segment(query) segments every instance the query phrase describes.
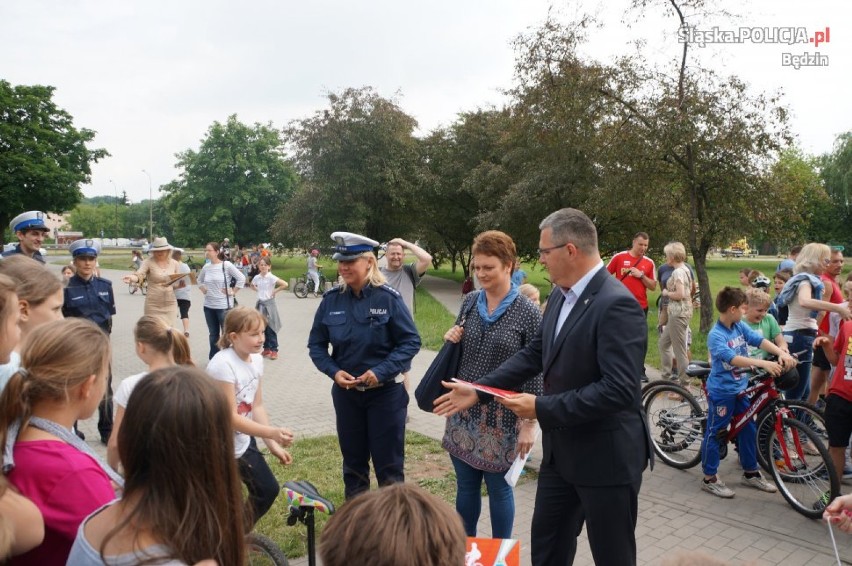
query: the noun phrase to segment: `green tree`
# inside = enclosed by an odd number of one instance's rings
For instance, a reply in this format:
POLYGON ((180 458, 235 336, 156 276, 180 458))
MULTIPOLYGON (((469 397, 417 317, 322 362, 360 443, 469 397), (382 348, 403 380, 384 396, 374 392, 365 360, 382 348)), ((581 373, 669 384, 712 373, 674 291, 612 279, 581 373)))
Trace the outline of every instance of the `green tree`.
POLYGON ((273 230, 276 240, 291 245, 304 246, 319 242, 323 245, 329 243, 328 235, 335 230, 345 230, 364 234, 381 241, 400 236, 412 239, 411 227, 417 220, 410 205, 419 173, 417 140, 412 136, 417 122, 402 110, 395 101, 383 98, 370 88, 344 90, 341 94, 328 94, 329 107, 316 113, 311 117, 292 123, 285 132, 293 150, 295 163, 304 183, 291 201, 281 208, 273 230))
MULTIPOLYGON (((495 205, 482 216, 516 234, 524 247, 537 235, 531 219, 565 206, 580 208, 596 221, 602 252, 623 248, 635 231, 646 230, 659 243, 673 238, 685 242, 693 256, 702 293, 709 297, 706 259, 710 249, 750 230, 781 233, 791 224, 786 218, 802 214, 801 187, 771 176, 771 168, 790 140, 785 111, 776 97, 752 93, 738 77, 721 77, 689 63, 690 44, 678 45, 678 62, 669 68, 654 68, 638 57, 624 57, 609 66, 594 62, 578 54, 591 20, 585 18, 566 27, 552 21, 520 39, 513 110, 513 139, 503 161, 508 172, 501 195, 499 185, 485 202, 495 205)), ((700 13, 704 0, 669 1, 667 5, 678 27, 688 24, 682 6, 700 13)), ((712 322, 712 301, 702 302, 701 329, 707 332, 712 322)), ((652 3, 638 0, 633 5, 641 11, 652 3)))
POLYGON ((852 190, 852 132, 847 132, 837 137, 833 151, 820 157, 817 161, 821 179, 825 189, 825 198, 812 203, 810 221, 807 232, 808 241, 820 241, 843 245, 848 248, 852 248, 852 190))
POLYGON ((0 226, 6 227, 11 219, 20 212, 32 209, 59 212, 71 210, 83 197, 79 186, 90 181, 92 163, 109 155, 104 149, 89 149, 85 146, 95 138, 95 132, 84 128, 78 130, 74 125, 72 116, 52 101, 54 88, 47 86, 14 86, 0 79, 0 200, 4 204, 0 209, 0 226))
POLYGON ((67 220, 73 230, 83 232, 86 237, 102 237, 112 238, 124 236, 123 229, 127 212, 126 207, 113 204, 95 204, 81 203, 70 211, 67 220))
POLYGON ((164 203, 169 214, 156 214, 159 233, 164 234, 168 226, 173 227, 174 238, 186 245, 199 245, 207 241, 219 241, 226 236, 243 243, 268 241, 270 227, 277 211, 291 196, 297 183, 297 177, 293 168, 284 157, 282 135, 270 125, 255 124, 251 127, 238 121, 236 115, 231 115, 225 124, 216 122, 210 127, 198 151, 189 149, 177 155, 178 165, 183 171, 179 178, 161 187, 166 195, 164 203))
POLYGON ((453 125, 433 131, 421 144, 424 171, 414 200, 425 238, 430 245, 433 257, 440 258, 444 250, 450 260, 453 272, 460 263, 467 277, 469 270, 470 249, 473 238, 480 231, 479 215, 483 207, 481 200, 485 188, 490 186, 489 180, 500 176, 503 149, 502 141, 506 134, 510 115, 508 109, 463 113, 453 125))

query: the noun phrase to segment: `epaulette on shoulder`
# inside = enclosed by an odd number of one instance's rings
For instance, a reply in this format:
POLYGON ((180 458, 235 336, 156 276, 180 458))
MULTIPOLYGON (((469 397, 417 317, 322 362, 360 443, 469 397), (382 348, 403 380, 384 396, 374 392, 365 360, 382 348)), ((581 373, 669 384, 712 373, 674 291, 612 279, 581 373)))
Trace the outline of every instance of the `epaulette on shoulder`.
POLYGON ((334 285, 332 288, 324 292, 322 296, 325 297, 333 293, 341 291, 339 285, 334 285))
POLYGON ((111 287, 112 285, 112 281, 108 279, 99 276, 95 276, 94 279, 109 284, 111 287))
POLYGON ((389 293, 397 297, 401 298, 401 294, 394 288, 387 284, 383 284, 378 288, 384 290, 389 293))

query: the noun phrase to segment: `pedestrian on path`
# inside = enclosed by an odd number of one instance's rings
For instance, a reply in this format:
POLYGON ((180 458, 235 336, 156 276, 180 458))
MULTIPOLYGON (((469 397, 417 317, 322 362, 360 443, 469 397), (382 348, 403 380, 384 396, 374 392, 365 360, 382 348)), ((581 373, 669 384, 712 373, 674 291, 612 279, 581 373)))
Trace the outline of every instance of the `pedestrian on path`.
POLYGON ((183 249, 175 247, 172 252, 172 259, 178 262, 178 272, 187 276, 177 280, 174 284, 174 292, 185 337, 189 338, 189 310, 191 306, 191 282, 189 276, 191 270, 187 264, 182 261, 182 257, 183 249))
POLYGON ((148 281, 148 291, 146 296, 144 313, 148 315, 159 316, 169 325, 173 326, 178 314, 178 308, 173 285, 174 281, 173 276, 179 273, 179 263, 170 257, 172 248, 165 237, 156 237, 152 243, 150 250, 150 257, 145 260, 137 271, 129 275, 124 276, 122 280, 126 283, 139 282, 146 277, 148 281))
POLYGON ((343 476, 347 500, 370 488, 369 466, 371 459, 379 486, 404 481, 404 436, 409 396, 403 385, 402 372, 410 367, 411 361, 420 349, 420 338, 410 313, 398 292, 386 284, 373 251, 379 244, 374 240, 346 232, 334 232, 331 237, 337 244, 333 258, 337 263, 343 282, 339 288, 325 293, 315 316, 308 343, 311 358, 318 369, 334 381, 332 389, 340 447, 343 458, 343 476))
POLYGON ((277 333, 281 327, 281 322, 275 299, 278 293, 287 289, 288 283, 271 273, 271 261, 269 257, 261 257, 259 264, 260 273, 252 279, 250 285, 257 293, 258 299, 255 307, 266 318, 265 337, 262 355, 272 360, 277 360, 279 347, 277 333))
POLYGON ((236 292, 245 286, 245 277, 240 270, 229 261, 225 260, 220 251, 220 245, 215 242, 209 242, 205 248, 205 254, 209 262, 204 265, 198 277, 199 290, 204 294, 204 313, 209 335, 209 360, 219 351, 218 343, 227 312, 236 305, 236 292))
MULTIPOLYGON (((512 281, 512 272, 516 251, 515 244, 509 236, 500 231, 487 231, 477 236, 472 245, 473 264, 483 289, 471 293, 466 297, 454 325, 444 336, 445 340, 461 344, 461 357, 457 378, 474 383, 530 343, 538 332, 541 321, 540 309, 520 293, 512 281)), ((457 483, 456 509, 462 518, 468 536, 476 536, 481 507, 481 485, 485 481, 489 498, 492 538, 511 538, 515 511, 513 490, 503 477, 518 454, 528 454, 535 440, 537 425, 534 419, 519 419, 508 409, 496 402, 477 404, 448 418, 442 444, 449 454, 456 473, 457 483)), ((525 382, 521 390, 538 396, 544 393, 540 374, 525 382)))

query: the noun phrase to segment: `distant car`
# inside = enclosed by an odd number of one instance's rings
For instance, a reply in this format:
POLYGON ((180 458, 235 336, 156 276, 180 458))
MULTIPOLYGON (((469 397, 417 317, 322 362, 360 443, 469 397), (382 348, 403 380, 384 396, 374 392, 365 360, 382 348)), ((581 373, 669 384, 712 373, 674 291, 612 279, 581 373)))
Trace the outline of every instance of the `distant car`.
POLYGON ((130 246, 133 247, 144 247, 148 245, 148 240, 143 238, 144 239, 131 239, 130 242, 130 246))

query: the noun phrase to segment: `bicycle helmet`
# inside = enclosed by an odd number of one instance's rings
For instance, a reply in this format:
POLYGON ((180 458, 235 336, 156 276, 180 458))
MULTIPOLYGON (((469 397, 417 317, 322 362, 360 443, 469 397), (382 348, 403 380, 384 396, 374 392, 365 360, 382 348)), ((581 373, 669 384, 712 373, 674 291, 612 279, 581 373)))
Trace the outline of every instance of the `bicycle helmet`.
POLYGON ((784 390, 788 390, 796 386, 799 381, 799 375, 796 368, 793 368, 774 379, 775 386, 779 389, 784 390))
POLYGON ((769 289, 771 283, 768 277, 762 275, 755 278, 751 284, 752 287, 767 290, 769 289))
POLYGON ((318 249, 313 249, 310 251, 310 255, 313 256, 318 256, 320 252, 319 251, 318 249))

